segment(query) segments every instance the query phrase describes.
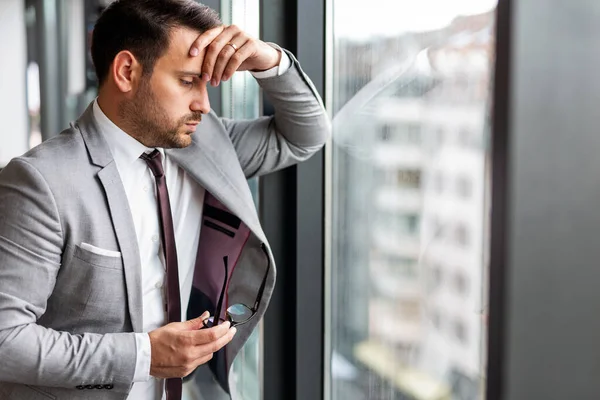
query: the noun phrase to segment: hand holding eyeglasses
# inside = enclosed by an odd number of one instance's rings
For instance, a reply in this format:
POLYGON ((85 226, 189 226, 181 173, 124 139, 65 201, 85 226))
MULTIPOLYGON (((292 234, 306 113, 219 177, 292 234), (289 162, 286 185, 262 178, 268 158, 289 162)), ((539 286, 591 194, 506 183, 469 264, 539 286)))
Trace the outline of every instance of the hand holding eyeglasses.
POLYGON ((228 307, 225 311, 225 318, 222 317, 222 310, 225 294, 227 287, 229 274, 228 261, 228 256, 223 256, 224 272, 224 281, 215 311, 215 315, 203 320, 203 324, 204 328, 208 329, 220 324, 227 322, 233 327, 247 323, 256 315, 264 292, 270 268, 270 259, 266 250, 266 246, 262 243, 261 248, 265 255, 267 260, 267 267, 259 290, 253 306, 251 307, 241 303, 237 303, 228 307), (215 318, 219 316, 216 323, 215 318))
POLYGON ((229 343, 233 338, 236 332, 236 328, 230 326, 229 321, 211 328, 203 329, 203 322, 209 317, 209 313, 205 312, 200 317, 183 322, 170 323, 149 333, 151 348, 151 360, 150 375, 159 378, 182 378, 193 372, 196 368, 212 359, 213 354, 229 343))

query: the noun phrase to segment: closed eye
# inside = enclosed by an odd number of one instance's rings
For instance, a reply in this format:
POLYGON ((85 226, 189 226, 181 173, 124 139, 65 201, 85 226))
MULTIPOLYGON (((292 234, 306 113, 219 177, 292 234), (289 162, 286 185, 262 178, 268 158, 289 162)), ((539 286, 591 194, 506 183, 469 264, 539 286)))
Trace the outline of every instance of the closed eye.
POLYGON ((185 79, 180 79, 181 84, 187 87, 192 87, 194 83, 193 81, 183 80, 185 79))

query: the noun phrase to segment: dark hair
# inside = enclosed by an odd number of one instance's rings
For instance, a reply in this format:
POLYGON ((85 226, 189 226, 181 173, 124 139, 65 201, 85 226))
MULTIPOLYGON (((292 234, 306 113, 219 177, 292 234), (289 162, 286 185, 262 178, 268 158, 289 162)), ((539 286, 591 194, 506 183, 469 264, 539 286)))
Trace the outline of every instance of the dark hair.
POLYGON ((213 9, 192 0, 116 0, 105 9, 96 22, 92 36, 91 53, 99 83, 102 84, 108 76, 110 67, 116 55, 123 50, 129 50, 142 65, 144 75, 151 74, 157 61, 168 49, 171 30, 176 27, 185 27, 202 32, 221 25, 218 14, 213 9))

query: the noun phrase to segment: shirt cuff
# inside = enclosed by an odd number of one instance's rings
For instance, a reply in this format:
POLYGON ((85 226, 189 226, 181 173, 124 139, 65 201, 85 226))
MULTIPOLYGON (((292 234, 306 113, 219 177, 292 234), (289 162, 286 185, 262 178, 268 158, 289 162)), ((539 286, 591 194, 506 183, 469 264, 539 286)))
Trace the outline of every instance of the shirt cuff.
POLYGON ((291 61, 289 57, 285 52, 279 50, 277 51, 281 51, 281 59, 279 65, 267 70, 255 72, 251 71, 250 72, 254 77, 258 79, 262 79, 274 77, 283 75, 291 66, 291 61))
POLYGON ((147 382, 150 378, 151 354, 151 348, 149 336, 147 333, 136 333, 135 336, 137 352, 136 365, 134 375, 133 382, 147 382))

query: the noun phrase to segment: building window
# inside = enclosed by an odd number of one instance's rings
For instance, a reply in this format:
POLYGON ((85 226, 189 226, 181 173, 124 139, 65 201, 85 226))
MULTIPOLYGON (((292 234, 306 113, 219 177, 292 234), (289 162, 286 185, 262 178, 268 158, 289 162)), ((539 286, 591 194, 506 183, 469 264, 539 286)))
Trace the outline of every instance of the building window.
POLYGON ((407 188, 412 188, 416 189, 420 188, 421 174, 421 170, 400 170, 397 174, 398 184, 400 187, 407 188))
POLYGON ((421 314, 420 307, 420 303, 416 301, 412 301, 406 300, 408 301, 403 301, 399 302, 398 308, 398 312, 405 318, 411 320, 415 320, 419 318, 421 314))
POLYGON ((471 133, 469 129, 465 128, 461 128, 459 131, 458 136, 458 141, 461 146, 466 147, 470 147, 471 145, 471 133))
POLYGON ((457 339, 462 345, 467 345, 468 343, 467 330, 465 323, 459 320, 458 320, 454 322, 454 333, 457 339))
POLYGON ((466 199, 470 198, 472 194, 473 186, 472 181, 466 176, 460 176, 457 180, 457 192, 460 198, 466 199))
POLYGON ((459 272, 455 274, 454 279, 454 285, 456 292, 462 296, 467 296, 468 294, 468 280, 465 274, 461 272, 459 272))
POLYGON ((464 224, 460 223, 456 226, 455 231, 455 240, 456 244, 464 248, 469 246, 470 239, 469 237, 469 233, 467 228, 464 224))
POLYGON ((439 264, 433 264, 432 267, 431 271, 432 285, 433 288, 436 288, 442 285, 444 278, 444 274, 442 266, 439 264))
POLYGON ((386 142, 390 142, 392 139, 393 127, 389 124, 383 124, 381 128, 381 137, 382 141, 386 142))

